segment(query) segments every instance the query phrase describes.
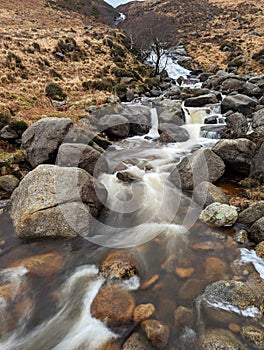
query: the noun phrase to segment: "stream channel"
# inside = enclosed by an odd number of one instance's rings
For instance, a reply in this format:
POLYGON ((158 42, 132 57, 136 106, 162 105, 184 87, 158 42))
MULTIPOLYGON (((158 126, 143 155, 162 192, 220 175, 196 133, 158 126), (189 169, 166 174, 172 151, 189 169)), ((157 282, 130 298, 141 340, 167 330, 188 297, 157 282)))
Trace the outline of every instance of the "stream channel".
MULTIPOLYGON (((47 240, 24 242, 16 238, 7 207, 0 217, 0 290, 0 350, 94 350, 105 349, 105 343, 113 341, 121 346, 133 332, 137 332, 140 327, 132 322, 113 329, 107 328, 105 324, 91 316, 91 304, 105 280, 98 272, 98 266, 109 253, 117 249, 125 249, 137 266, 137 276, 116 283, 128 290, 135 300, 136 305, 150 303, 155 306, 154 318, 167 325, 171 331, 166 349, 198 349, 199 337, 209 327, 236 330, 235 326, 220 320, 212 321, 201 308, 201 297, 206 286, 215 281, 237 279, 245 281, 248 273, 247 266, 242 264, 242 254, 248 258, 247 263, 255 259, 246 248, 234 242, 232 237, 240 227, 210 228, 197 220, 201 209, 192 198, 192 193, 182 192, 168 180, 169 175, 181 158, 197 147, 213 146, 217 139, 215 131, 201 132, 205 117, 216 115, 221 119, 220 104, 199 108, 183 108, 185 115, 185 128, 190 134, 189 141, 164 144, 159 142, 159 104, 163 101, 160 97, 123 104, 123 108, 148 108, 151 121, 151 128, 146 135, 133 137, 117 142, 103 153, 109 164, 109 173, 99 174, 99 180, 106 188, 108 193, 105 205, 110 209, 98 224, 91 235, 70 240, 47 240), (192 316, 187 326, 181 327, 176 317, 178 308, 187 308, 192 316), (120 181, 116 176, 117 170, 128 168, 133 181, 129 182, 120 181), (32 261, 24 268, 22 261, 32 261)), ((235 323, 238 328, 248 324, 258 324, 258 314, 251 310, 235 323)), ((172 105, 178 101, 168 100, 172 105)), ((259 271, 263 274, 263 265, 259 271)))

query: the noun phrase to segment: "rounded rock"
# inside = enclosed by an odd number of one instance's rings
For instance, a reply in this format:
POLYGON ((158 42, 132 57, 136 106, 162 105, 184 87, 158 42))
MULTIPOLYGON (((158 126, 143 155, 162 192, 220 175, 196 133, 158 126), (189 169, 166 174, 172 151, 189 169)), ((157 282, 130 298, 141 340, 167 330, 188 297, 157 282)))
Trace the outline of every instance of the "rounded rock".
POLYGON ((226 204, 216 203, 212 203, 203 210, 200 215, 199 218, 201 221, 209 225, 216 227, 229 226, 233 225, 236 221, 238 217, 238 214, 235 208, 226 204))

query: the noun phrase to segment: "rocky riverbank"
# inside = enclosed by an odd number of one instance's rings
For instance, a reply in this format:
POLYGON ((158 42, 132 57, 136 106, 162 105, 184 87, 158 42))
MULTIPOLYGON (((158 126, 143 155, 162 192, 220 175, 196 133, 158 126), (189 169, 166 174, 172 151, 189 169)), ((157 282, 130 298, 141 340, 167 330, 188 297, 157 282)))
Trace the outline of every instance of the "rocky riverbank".
MULTIPOLYGON (((84 238, 109 247, 126 247, 136 246, 135 250, 112 250, 100 259, 99 270, 95 275, 103 280, 101 287, 91 303, 90 311, 93 318, 101 319, 121 341, 113 339, 99 349, 204 349, 261 349, 264 342, 263 317, 263 274, 264 208, 263 201, 264 161, 263 152, 264 130, 264 76, 240 75, 219 71, 215 74, 195 70, 189 79, 201 83, 199 88, 184 85, 165 76, 161 84, 140 99, 129 103, 116 102, 99 108, 90 107, 88 115, 77 124, 66 118, 44 118, 28 127, 21 136, 21 151, 5 152, 10 158, 1 165, 0 187, 4 198, 11 194, 11 214, 17 236, 30 244, 37 239, 64 238, 61 242, 84 238), (185 127, 195 110, 202 114, 204 130, 210 131, 217 139, 193 139, 191 128, 185 127), (143 256, 147 256, 153 266, 144 271, 143 256), (171 281, 172 286, 162 305, 160 298, 171 281), (219 108, 221 112, 221 123, 218 114, 211 112, 219 108), (160 249, 153 262, 153 249, 160 249), (248 261, 250 253, 256 255, 248 261)), ((25 266, 25 261, 21 260, 17 266, 25 266)), ((59 270, 64 265, 57 259, 59 270)), ((5 283, 0 287, 5 290, 5 283)))

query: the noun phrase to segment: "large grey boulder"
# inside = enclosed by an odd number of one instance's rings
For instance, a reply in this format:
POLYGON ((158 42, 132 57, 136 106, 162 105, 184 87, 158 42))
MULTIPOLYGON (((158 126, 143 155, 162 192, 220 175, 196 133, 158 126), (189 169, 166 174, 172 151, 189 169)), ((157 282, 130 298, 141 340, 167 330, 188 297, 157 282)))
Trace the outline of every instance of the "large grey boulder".
POLYGON ((233 140, 229 139, 224 139, 217 142, 212 149, 224 162, 226 166, 227 170, 233 173, 238 173, 248 175, 250 170, 250 167, 252 163, 253 157, 256 147, 255 143, 247 139, 243 138, 233 140))
POLYGON ((84 235, 89 232, 90 212, 95 216, 98 214, 101 206, 100 200, 97 196, 96 189, 97 184, 95 179, 84 170, 77 168, 60 167, 53 165, 40 165, 26 176, 21 182, 19 186, 13 193, 11 199, 11 215, 17 236, 21 238, 60 237, 74 237, 79 234, 84 235))
POLYGON ((78 167, 86 170, 89 174, 93 175, 97 164, 97 173, 103 171, 102 167, 103 163, 99 161, 101 154, 100 152, 96 150, 92 147, 88 145, 82 144, 78 144, 64 143, 59 147, 56 164, 60 166, 69 167, 78 167))
POLYGON ((261 146, 255 156, 254 156, 250 170, 250 177, 256 178, 262 182, 260 183, 264 183, 264 141, 261 146))
POLYGON ((127 118, 121 115, 117 114, 112 114, 108 115, 105 115, 99 119, 98 126, 99 126, 99 130, 100 132, 104 132, 111 138, 115 138, 119 139, 120 138, 124 138, 128 136, 130 131, 130 127, 129 122, 127 118))
POLYGON ((249 97, 246 95, 240 94, 238 94, 234 95, 230 95, 224 98, 221 105, 222 111, 223 114, 229 110, 231 110, 235 112, 239 112, 245 115, 248 115, 255 111, 255 107, 256 107, 258 103, 256 99, 249 97))
POLYGON ((193 196, 196 202, 204 207, 205 207, 215 202, 221 203, 224 204, 228 204, 228 199, 222 189, 209 182, 205 181, 203 181, 196 186, 193 192, 193 196))
POLYGON ((203 148, 189 155, 182 159, 182 160, 170 174, 169 178, 176 186, 185 190, 192 190, 198 184, 203 181, 207 181, 212 183, 216 181, 224 174, 225 170, 225 165, 222 159, 217 155, 209 148, 203 148))
POLYGON ((25 153, 28 160, 33 168, 43 163, 54 163, 56 158, 58 148, 73 125, 72 121, 68 118, 43 118, 33 124, 23 133, 22 137, 22 141, 21 148, 25 153))
POLYGON ((217 202, 209 205, 202 211, 199 217, 200 220, 205 223, 209 225, 217 227, 228 226, 233 225, 236 221, 238 217, 238 214, 235 208, 226 204, 217 203, 217 202))
POLYGON ((248 130, 248 122, 246 117, 242 114, 237 112, 227 116, 226 119, 226 126, 221 134, 221 138, 235 138, 244 137, 246 134, 248 130))
POLYGON ((202 95, 194 97, 187 98, 184 103, 185 107, 200 107, 204 106, 208 104, 214 104, 218 103, 218 100, 215 94, 211 93, 210 94, 202 95))
POLYGON ((189 135, 188 131, 182 127, 172 123, 161 123, 159 127, 160 137, 160 141, 165 143, 176 142, 184 142, 188 140, 190 136, 189 135))

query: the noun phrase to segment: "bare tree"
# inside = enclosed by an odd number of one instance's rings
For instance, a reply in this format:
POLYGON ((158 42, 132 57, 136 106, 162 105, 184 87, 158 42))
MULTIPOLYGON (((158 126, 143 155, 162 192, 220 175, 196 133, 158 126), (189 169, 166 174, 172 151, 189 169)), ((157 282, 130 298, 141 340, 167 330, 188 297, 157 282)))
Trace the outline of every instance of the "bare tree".
POLYGON ((139 16, 129 19, 129 17, 122 23, 122 27, 127 33, 130 38, 131 42, 131 46, 134 45, 142 52, 144 59, 151 54, 149 53, 154 53, 155 57, 155 75, 160 73, 160 66, 161 60, 169 46, 176 40, 176 32, 174 19, 168 15, 154 12, 149 12, 139 16))

